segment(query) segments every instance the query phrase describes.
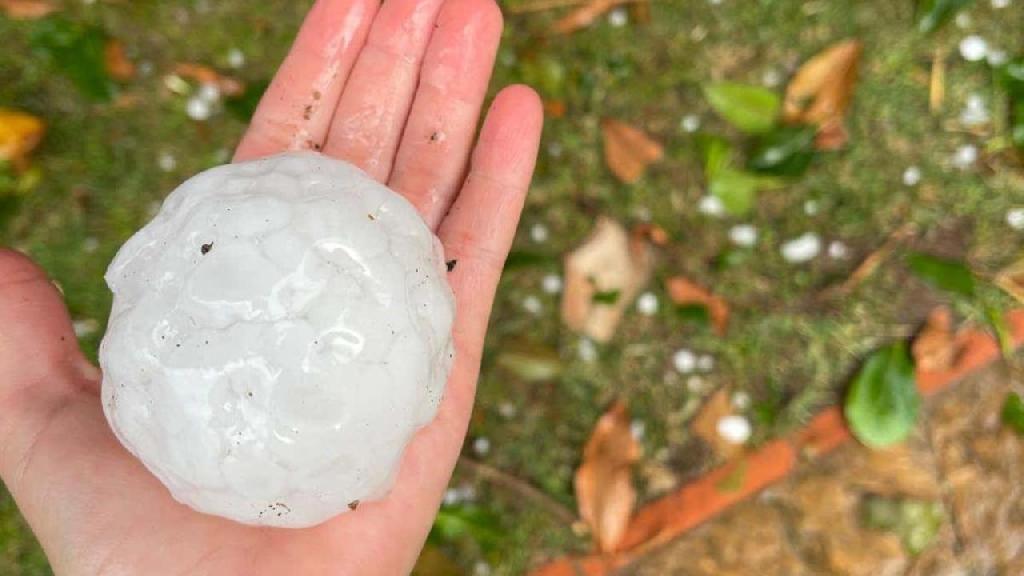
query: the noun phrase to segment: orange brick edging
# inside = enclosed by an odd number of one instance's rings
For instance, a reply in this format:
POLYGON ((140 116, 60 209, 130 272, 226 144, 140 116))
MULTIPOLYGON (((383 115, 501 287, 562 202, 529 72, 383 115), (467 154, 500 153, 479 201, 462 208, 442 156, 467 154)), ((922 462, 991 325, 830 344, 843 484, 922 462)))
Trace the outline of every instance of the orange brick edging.
MULTIPOLYGON (((632 518, 619 552, 612 554, 560 558, 532 571, 529 576, 604 576, 626 565, 649 550, 682 535, 731 507, 784 478, 796 467, 800 455, 815 458, 831 452, 853 438, 839 407, 831 407, 822 411, 803 428, 787 438, 772 441, 710 472, 673 492, 642 507, 632 518)), ((919 371, 916 376, 918 388, 925 395, 934 394, 998 358, 1000 354, 999 345, 991 336, 981 330, 969 329, 957 335, 959 354, 953 367, 944 371, 919 371)), ((1024 343, 1024 308, 1007 312, 1006 319, 1015 347, 1024 343)))

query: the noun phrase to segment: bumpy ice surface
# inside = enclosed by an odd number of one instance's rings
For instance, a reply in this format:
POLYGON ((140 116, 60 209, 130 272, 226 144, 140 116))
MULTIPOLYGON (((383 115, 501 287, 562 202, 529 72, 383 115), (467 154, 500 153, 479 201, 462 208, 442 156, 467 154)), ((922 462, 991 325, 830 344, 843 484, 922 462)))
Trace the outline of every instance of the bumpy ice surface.
POLYGON ((439 242, 407 201, 350 165, 310 153, 294 153, 253 162, 219 167, 194 177, 169 195, 158 215, 122 247, 105 276, 114 294, 113 310, 101 351, 104 412, 119 440, 167 486, 176 499, 198 510, 252 524, 299 527, 316 524, 389 491, 402 451, 414 432, 434 418, 452 361, 451 330, 454 307, 439 242))

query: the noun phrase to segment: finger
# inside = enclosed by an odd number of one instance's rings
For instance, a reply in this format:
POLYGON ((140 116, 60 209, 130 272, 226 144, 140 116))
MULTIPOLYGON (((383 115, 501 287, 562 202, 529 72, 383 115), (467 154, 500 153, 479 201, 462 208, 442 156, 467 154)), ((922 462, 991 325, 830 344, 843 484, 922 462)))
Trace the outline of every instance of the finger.
POLYGON ((318 149, 322 146, 335 108, 350 71, 363 44, 380 0, 319 0, 308 14, 289 53, 261 101, 235 155, 236 161, 253 159, 293 149, 318 149))
POLYGON ((385 181, 390 172, 399 139, 406 121, 418 78, 420 67, 442 0, 387 0, 383 5, 370 31, 364 48, 354 66, 346 89, 341 96, 323 149, 325 154, 346 160, 358 166, 379 181, 385 181))
POLYGON ((424 59, 419 84, 397 154, 389 185, 413 203, 434 230, 446 211, 463 178, 479 115, 492 71, 502 29, 502 15, 494 0, 448 0, 443 6, 424 59))
POLYGON ((468 175, 458 196, 440 227, 439 234, 448 260, 455 260, 455 267, 449 277, 458 305, 454 335, 459 359, 456 363, 456 370, 463 361, 477 367, 495 290, 515 233, 536 161, 543 121, 540 99, 533 90, 525 86, 512 86, 499 93, 491 107, 472 158, 468 175))

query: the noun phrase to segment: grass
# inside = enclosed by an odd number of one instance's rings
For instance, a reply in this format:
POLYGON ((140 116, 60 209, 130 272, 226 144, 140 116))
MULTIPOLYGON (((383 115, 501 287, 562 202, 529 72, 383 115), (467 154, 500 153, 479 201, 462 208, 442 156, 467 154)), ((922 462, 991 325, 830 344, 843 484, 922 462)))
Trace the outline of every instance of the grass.
MULTIPOLYGON (((685 480, 711 463, 686 426, 702 396, 672 369, 671 355, 682 346, 715 356, 716 362, 702 389, 729 386, 746 392, 772 416, 756 427, 761 439, 798 423, 819 407, 833 402, 863 355, 883 342, 910 334, 932 305, 947 298, 908 274, 898 255, 848 296, 823 303, 816 297, 828 286, 847 277, 857 262, 907 222, 918 227, 912 247, 964 260, 985 277, 1011 261, 1021 238, 1004 224, 1007 209, 1024 204, 1024 182, 1019 164, 995 154, 974 170, 954 170, 949 159, 965 143, 984 147, 991 135, 956 130, 954 121, 969 93, 979 93, 995 108, 999 105, 988 70, 958 58, 955 45, 970 30, 1012 53, 1024 51, 1024 12, 1015 6, 995 13, 985 2, 971 9, 968 30, 951 25, 928 38, 915 33, 912 2, 760 0, 713 5, 705 0, 654 1, 649 24, 615 27, 602 18, 594 27, 569 37, 543 37, 557 13, 509 16, 494 85, 525 80, 538 86, 547 100, 565 104, 566 115, 548 120, 539 168, 515 249, 530 263, 509 269, 502 283, 487 345, 478 403, 466 451, 476 438, 488 438, 492 450, 479 458, 537 486, 566 506, 573 506, 571 477, 591 425, 613 397, 627 398, 636 419, 644 424, 646 460, 685 480), (695 138, 678 127, 687 113, 702 118, 702 130, 740 142, 740 137, 710 112, 700 92, 703 82, 725 79, 760 84, 769 76, 787 78, 797 64, 830 43, 848 37, 862 38, 867 49, 850 123, 851 146, 819 159, 807 175, 779 190, 763 192, 750 222, 760 231, 757 247, 729 267, 715 264, 729 247, 728 229, 740 220, 708 218, 696 209, 704 188, 695 138), (670 307, 659 281, 650 285, 663 305, 654 317, 629 313, 612 343, 599 347, 595 362, 580 359, 580 339, 559 326, 557 298, 540 291, 543 275, 559 272, 561 256, 584 239, 598 213, 629 223, 649 219, 668 231, 673 242, 658 255, 657 279, 680 273, 713 288, 733 305, 733 324, 726 338, 684 322, 670 307), (602 163, 599 121, 610 116, 641 126, 666 145, 666 159, 632 187, 618 183, 602 163), (794 266, 782 260, 778 245, 807 231, 849 245, 851 258, 794 266), (559 359, 560 376, 546 381, 524 379, 499 361, 509 349, 559 359), (928 112, 928 78, 933 52, 949 52, 947 105, 939 116, 928 112), (921 167, 924 182, 915 188, 902 185, 902 172, 911 165, 921 167), (527 296, 540 298, 544 311, 536 318, 522 308, 527 296), (550 229, 550 241, 535 243, 528 232, 539 223, 550 229), (809 199, 818 204, 815 214, 804 210, 809 199)), ((91 103, 31 49, 30 37, 36 24, 1 20, 0 105, 23 109, 46 119, 51 130, 34 160, 44 174, 40 186, 0 216, 0 242, 28 251, 61 283, 74 319, 98 321, 100 329, 82 336, 83 348, 94 354, 110 302, 101 275, 120 243, 145 222, 163 196, 186 176, 226 160, 245 123, 227 113, 199 125, 184 116, 184 99, 164 89, 163 78, 179 60, 225 67, 230 49, 243 50, 248 62, 236 75, 256 84, 270 78, 301 18, 303 7, 286 1, 182 1, 154 3, 69 3, 65 18, 97 25, 123 42, 142 71, 119 91, 142 96, 129 107, 91 103), (173 170, 163 171, 157 160, 168 153, 177 160, 173 170)), ((501 574, 515 574, 548 554, 587 547, 587 542, 539 508, 487 483, 478 483, 475 499, 497 515, 505 537, 491 550, 453 544, 456 556, 468 566, 485 559, 501 574)), ((46 572, 45 561, 7 497, 0 501, 0 573, 19 576, 46 572)), ((986 286, 979 300, 1004 307, 1008 302, 986 286)), ((956 301, 960 315, 975 316, 978 305, 956 301)), ((452 485, 476 482, 470 474, 459 472, 452 485)))

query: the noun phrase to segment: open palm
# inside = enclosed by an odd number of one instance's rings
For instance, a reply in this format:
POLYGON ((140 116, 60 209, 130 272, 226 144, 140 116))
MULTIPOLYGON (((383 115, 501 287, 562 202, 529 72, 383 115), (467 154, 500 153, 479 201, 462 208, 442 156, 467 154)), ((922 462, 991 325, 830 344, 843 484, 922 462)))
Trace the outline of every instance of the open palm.
POLYGON ((237 152, 236 160, 252 159, 291 149, 316 149, 351 162, 410 199, 442 240, 448 258, 458 262, 449 278, 457 298, 456 363, 437 419, 417 435, 405 454, 395 488, 389 496, 312 529, 292 530, 248 527, 195 512, 175 502, 161 484, 121 447, 106 425, 99 399, 100 374, 81 355, 59 294, 40 269, 16 252, 0 250, 0 473, 59 575, 205 574, 399 574, 409 572, 425 538, 461 448, 473 402, 483 340, 498 278, 515 229, 533 169, 542 121, 538 97, 527 87, 507 87, 494 101, 471 155, 474 138, 501 31, 501 15, 493 0, 369 0, 320 0, 310 12, 288 57, 267 92, 237 152))

